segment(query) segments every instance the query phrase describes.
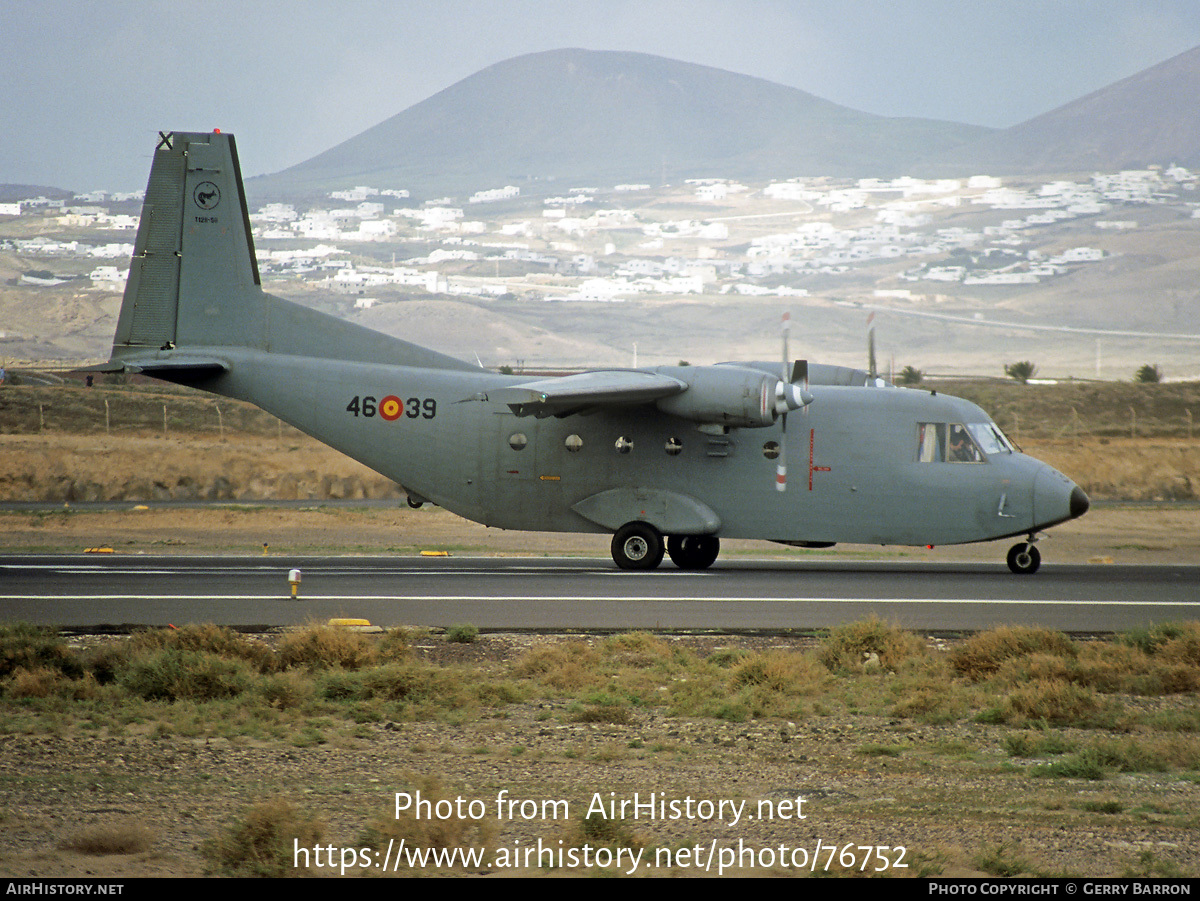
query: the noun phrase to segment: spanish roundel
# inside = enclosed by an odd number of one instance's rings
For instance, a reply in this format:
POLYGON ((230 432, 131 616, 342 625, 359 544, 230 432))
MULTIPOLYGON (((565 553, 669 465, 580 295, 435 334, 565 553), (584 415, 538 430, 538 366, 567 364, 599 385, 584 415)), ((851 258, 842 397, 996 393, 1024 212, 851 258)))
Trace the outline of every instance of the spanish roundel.
POLYGON ((392 394, 381 399, 378 408, 380 416, 387 421, 394 421, 402 415, 404 409, 402 401, 397 397, 392 394))

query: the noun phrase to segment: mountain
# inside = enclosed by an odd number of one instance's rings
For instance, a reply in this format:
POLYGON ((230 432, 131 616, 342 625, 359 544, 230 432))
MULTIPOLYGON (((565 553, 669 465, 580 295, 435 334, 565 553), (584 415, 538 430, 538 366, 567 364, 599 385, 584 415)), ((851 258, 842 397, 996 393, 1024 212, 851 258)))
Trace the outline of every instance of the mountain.
POLYGON ((1200 46, 1044 114, 976 141, 934 154, 916 170, 925 174, 964 174, 981 171, 993 174, 1041 174, 1119 170, 1144 167, 1152 163, 1200 167, 1200 107, 1195 100, 1200 94, 1200 46))
POLYGON ((565 49, 520 56, 487 68, 309 160, 277 174, 256 179, 249 189, 258 194, 324 190, 361 184, 410 189, 423 195, 515 185, 553 191, 594 181, 660 181, 709 176, 755 179, 808 175, 861 176, 901 175, 917 158, 985 136, 990 129, 925 119, 884 117, 852 110, 793 88, 723 70, 637 53, 565 49))

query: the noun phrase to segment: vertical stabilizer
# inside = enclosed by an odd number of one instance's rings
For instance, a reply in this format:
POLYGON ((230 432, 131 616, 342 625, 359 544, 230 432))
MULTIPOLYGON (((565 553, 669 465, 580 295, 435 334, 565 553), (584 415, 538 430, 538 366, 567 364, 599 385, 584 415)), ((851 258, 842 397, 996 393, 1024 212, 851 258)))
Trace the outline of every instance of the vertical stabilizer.
POLYGON ((154 157, 114 346, 166 349, 179 345, 261 345, 264 340, 265 310, 234 138, 222 133, 162 133, 154 157))
POLYGON ((154 157, 110 362, 102 369, 132 368, 166 377, 205 376, 231 368, 221 348, 248 348, 256 351, 357 362, 468 370, 477 369, 462 361, 262 292, 234 136, 225 133, 161 133, 154 157))

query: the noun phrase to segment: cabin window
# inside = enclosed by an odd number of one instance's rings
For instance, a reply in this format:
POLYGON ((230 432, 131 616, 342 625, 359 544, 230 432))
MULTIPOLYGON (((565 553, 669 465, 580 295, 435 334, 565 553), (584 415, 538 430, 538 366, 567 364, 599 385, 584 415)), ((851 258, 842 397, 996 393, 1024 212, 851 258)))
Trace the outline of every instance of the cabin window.
POLYGON ((679 455, 683 448, 683 444, 681 440, 676 437, 670 437, 665 444, 665 450, 668 455, 673 456, 679 455))
POLYGON ((615 448, 619 454, 629 454, 633 448, 633 440, 625 436, 620 436, 615 443, 615 448))
POLYGON ((945 458, 945 424, 933 423, 918 423, 918 461, 923 463, 934 462, 943 462, 945 458))
POLYGON ((524 433, 515 433, 507 440, 511 448, 518 451, 524 449, 527 445, 528 442, 527 437, 524 433))
POLYGON ((583 446, 583 439, 578 434, 571 434, 566 437, 564 441, 564 445, 567 451, 571 453, 576 453, 580 451, 583 446))
POLYGON ((780 444, 775 441, 767 441, 763 446, 763 454, 766 459, 772 460, 776 459, 780 456, 781 450, 780 444))

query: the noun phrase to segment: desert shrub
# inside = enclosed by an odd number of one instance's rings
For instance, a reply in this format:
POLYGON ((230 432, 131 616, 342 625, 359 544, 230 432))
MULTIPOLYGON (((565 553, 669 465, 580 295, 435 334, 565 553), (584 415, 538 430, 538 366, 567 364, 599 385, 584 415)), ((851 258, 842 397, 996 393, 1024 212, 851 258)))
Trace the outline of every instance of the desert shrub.
POLYGON ((1021 855, 1020 848, 1004 843, 994 847, 983 849, 973 858, 973 862, 978 869, 993 876, 1006 877, 1012 877, 1031 872, 1031 864, 1021 855))
POLYGON ((471 624, 455 624, 446 629, 446 640, 452 643, 462 643, 467 644, 477 642, 479 635, 479 631, 477 627, 471 624))
POLYGON ((1119 710, 1115 704, 1101 702, 1094 691, 1074 683, 1052 680, 1039 680, 1029 685, 1016 689, 1005 698, 1000 708, 1005 723, 1044 723, 1060 726, 1093 727, 1114 725, 1119 710))
POLYGON ((1036 654, 1072 658, 1077 654, 1074 643, 1064 634, 1050 629, 1006 626, 975 634, 952 650, 949 656, 951 666, 959 674, 975 682, 995 675, 1007 661, 1036 654))
POLYGON ((279 710, 286 710, 302 707, 317 695, 313 680, 307 675, 292 670, 279 673, 270 673, 257 682, 257 691, 268 705, 279 710))
POLYGON ((287 635, 281 642, 278 649, 279 664, 284 669, 301 667, 314 670, 336 667, 348 670, 356 670, 376 663, 380 657, 375 643, 361 633, 320 625, 310 625, 287 635))
MULTIPOLYGON (((489 859, 487 851, 494 839, 495 831, 494 820, 488 816, 480 821, 467 816, 452 816, 443 819, 436 816, 417 816, 415 798, 419 792, 421 802, 429 801, 432 810, 442 800, 453 801, 453 797, 436 775, 408 779, 399 791, 410 796, 413 801, 406 809, 396 810, 394 804, 382 815, 372 818, 358 838, 357 844, 377 850, 381 861, 390 843, 398 847, 402 841, 406 847, 428 849, 476 848, 484 850, 483 859, 489 859)), ((408 861, 402 856, 392 856, 400 871, 408 871, 408 861)))
POLYGON ((675 650, 666 640, 645 632, 633 632, 609 637, 600 644, 600 652, 607 660, 620 665, 643 669, 669 662, 675 656, 675 650))
POLYGON ((242 876, 281 877, 304 873, 293 864, 294 841, 300 846, 310 848, 319 842, 324 832, 323 823, 284 800, 278 799, 253 805, 236 821, 217 836, 204 842, 200 849, 217 871, 225 875, 242 876))
POLYGON ((229 628, 210 624, 201 624, 141 631, 134 634, 128 643, 130 653, 168 649, 195 652, 244 661, 258 672, 268 672, 275 668, 275 656, 267 645, 247 638, 229 628))
POLYGON ((18 668, 6 684, 4 693, 8 698, 21 699, 59 697, 75 700, 91 700, 100 697, 102 689, 93 677, 88 673, 77 679, 67 676, 60 670, 50 667, 41 666, 30 670, 18 668))
POLYGON ((18 668, 30 671, 45 668, 50 668, 74 679, 82 675, 83 669, 76 655, 52 628, 23 623, 0 626, 0 679, 11 676, 18 668))
POLYGON ((597 811, 584 816, 577 821, 575 834, 568 839, 569 843, 577 847, 587 844, 635 849, 644 847, 645 843, 632 829, 626 819, 607 817, 597 811))
POLYGON ((730 669, 730 683, 734 688, 761 687, 771 691, 792 695, 808 694, 822 684, 827 675, 806 655, 797 652, 778 650, 770 650, 751 654, 730 669))
POLYGON ((904 690, 894 705, 892 711, 892 715, 931 724, 943 724, 957 721, 967 714, 970 705, 968 697, 948 686, 941 686, 930 684, 920 684, 904 690))
POLYGON ((1139 648, 1148 655, 1156 654, 1161 647, 1169 641, 1200 629, 1200 624, 1163 623, 1146 628, 1137 628, 1122 634, 1117 640, 1121 643, 1139 648))
POLYGON ((1076 753, 1067 755, 1060 759, 1049 763, 1036 766, 1029 773, 1035 778, 1066 778, 1099 781, 1107 778, 1108 771, 1100 755, 1093 748, 1086 748, 1076 753))
POLYGON ((1200 667, 1200 624, 1191 623, 1177 635, 1166 640, 1157 651, 1156 657, 1161 660, 1183 664, 1194 667, 1200 667))
POLYGON ((137 823, 108 823, 87 827, 61 840, 57 845, 60 849, 93 855, 132 854, 149 851, 154 845, 154 834, 149 828, 137 823))
POLYGON ((873 617, 865 621, 846 624, 831 630, 821 643, 819 654, 821 662, 832 672, 862 672, 875 664, 883 671, 894 671, 906 662, 927 654, 925 643, 916 635, 873 617))
POLYGON ((1179 738, 1153 738, 1140 736, 1127 738, 1097 740, 1092 747, 1099 760, 1106 766, 1121 772, 1166 772, 1176 770, 1193 771, 1200 767, 1200 751, 1195 742, 1179 738))
POLYGON ((1075 744, 1058 733, 1051 731, 1024 731, 1006 734, 1003 742, 1005 749, 1010 756, 1020 758, 1031 758, 1063 755, 1075 749, 1075 744))
POLYGON ((599 653, 587 643, 578 640, 534 647, 522 654, 513 664, 512 671, 514 675, 535 678, 540 682, 561 691, 572 691, 594 684, 601 678, 599 653))
POLYGON ((406 659, 412 654, 411 646, 414 636, 407 628, 393 628, 386 631, 378 640, 377 651, 381 660, 388 661, 396 661, 406 659))
POLYGON ((729 668, 745 660, 751 653, 744 649, 735 649, 723 648, 715 651, 706 658, 711 665, 723 668, 729 668))
POLYGON ((133 655, 118 677, 118 682, 123 689, 131 694, 146 700, 189 700, 206 701, 237 696, 250 687, 253 674, 245 660, 226 659, 209 652, 166 648, 159 650, 145 650, 133 655))

